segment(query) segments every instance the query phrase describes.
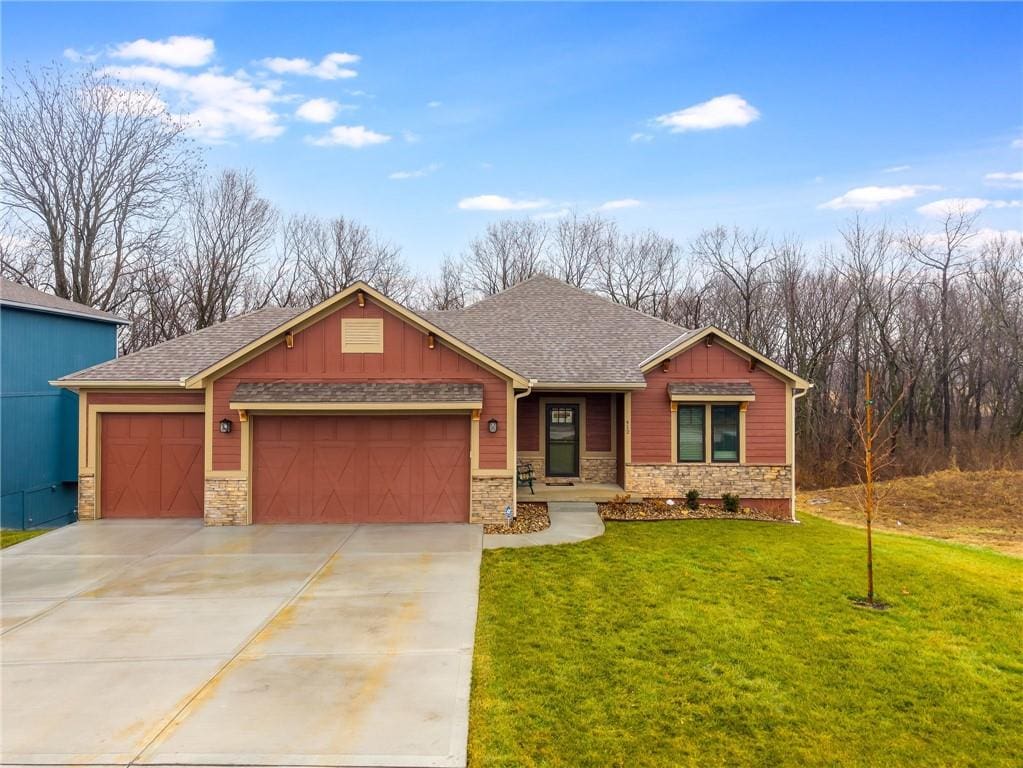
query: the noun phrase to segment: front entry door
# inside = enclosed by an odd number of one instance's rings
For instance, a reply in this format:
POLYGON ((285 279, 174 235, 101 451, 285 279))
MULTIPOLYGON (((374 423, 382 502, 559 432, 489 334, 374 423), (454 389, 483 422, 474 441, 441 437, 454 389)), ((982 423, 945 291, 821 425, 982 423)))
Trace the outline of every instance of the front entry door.
POLYGON ((546 408, 546 475, 553 477, 577 477, 579 472, 579 406, 575 404, 548 404, 546 408))

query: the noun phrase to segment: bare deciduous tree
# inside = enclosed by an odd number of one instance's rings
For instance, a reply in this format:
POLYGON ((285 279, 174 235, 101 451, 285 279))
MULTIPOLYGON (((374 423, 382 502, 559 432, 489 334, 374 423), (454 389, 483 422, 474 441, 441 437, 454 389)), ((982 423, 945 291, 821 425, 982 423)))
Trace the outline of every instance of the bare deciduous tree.
POLYGON ((531 220, 508 220, 488 225, 484 235, 472 241, 463 257, 469 286, 484 297, 506 289, 543 271, 545 248, 549 232, 548 227, 544 223, 531 220))
MULTIPOLYGON (((47 280, 56 295, 104 309, 116 309, 125 299, 126 286, 146 255, 156 249, 196 166, 198 155, 184 135, 186 125, 170 116, 156 93, 127 89, 91 70, 72 75, 57 66, 19 77, 9 72, 5 84, 0 111, 0 195, 16 217, 26 236, 47 246, 47 280)), ((15 254, 5 255, 5 271, 21 270, 15 254)))
POLYGON ((259 301, 246 301, 246 291, 260 266, 259 260, 274 237, 277 218, 276 211, 269 201, 261 197, 253 174, 226 169, 217 179, 198 183, 190 190, 187 229, 179 265, 183 288, 196 330, 221 321, 259 301))

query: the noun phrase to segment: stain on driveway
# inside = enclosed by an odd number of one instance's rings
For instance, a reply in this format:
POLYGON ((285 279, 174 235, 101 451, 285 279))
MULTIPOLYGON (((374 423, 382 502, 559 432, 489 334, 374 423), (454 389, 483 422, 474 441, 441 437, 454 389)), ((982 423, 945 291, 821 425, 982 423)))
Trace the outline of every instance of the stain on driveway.
POLYGON ((213 765, 465 766, 468 702, 482 535, 478 527, 465 525, 323 526, 259 526, 203 529, 191 521, 102 521, 74 525, 4 551, 4 615, 16 616, 3 636, 2 746, 4 763, 213 765), (52 576, 41 584, 31 582, 47 565, 52 576), (8 575, 16 588, 8 595, 8 575))

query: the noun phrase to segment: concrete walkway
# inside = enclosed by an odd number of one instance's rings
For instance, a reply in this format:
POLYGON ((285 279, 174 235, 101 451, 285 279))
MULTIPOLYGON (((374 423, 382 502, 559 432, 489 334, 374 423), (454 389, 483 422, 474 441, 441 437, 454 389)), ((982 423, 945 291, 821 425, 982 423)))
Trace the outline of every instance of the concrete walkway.
POLYGON ((473 525, 293 525, 202 528, 200 521, 150 521, 81 522, 2 551, 3 626, 0 701, 0 764, 178 765, 465 767, 470 675, 478 593, 481 529, 473 525))
POLYGON ((483 538, 483 549, 514 548, 573 543, 601 536, 604 532, 604 525, 598 513, 596 504, 591 502, 552 502, 547 505, 551 523, 550 527, 540 532, 520 534, 486 534, 483 538))

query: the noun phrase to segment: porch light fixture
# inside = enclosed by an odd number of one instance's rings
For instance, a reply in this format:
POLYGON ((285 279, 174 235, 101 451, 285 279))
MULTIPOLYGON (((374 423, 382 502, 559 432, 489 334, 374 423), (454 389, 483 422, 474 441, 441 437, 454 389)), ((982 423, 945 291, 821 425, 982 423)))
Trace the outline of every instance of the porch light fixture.
POLYGON ((285 333, 285 341, 287 349, 292 349, 294 346, 294 333, 290 330, 285 333))
POLYGON ((430 350, 435 349, 435 337, 433 333, 427 333, 427 345, 430 350))
POLYGON ((488 431, 491 433, 496 433, 498 429, 498 422, 494 417, 488 421, 488 431))
POLYGON ((666 373, 670 372, 670 359, 667 359, 662 362, 662 372, 666 373))
POLYGON ((233 424, 231 420, 227 418, 223 418, 219 423, 220 427, 220 432, 226 434, 231 432, 233 424))
POLYGON ((708 334, 705 338, 705 346, 709 348, 713 345, 714 339, 714 334, 708 334))
POLYGON ((363 291, 360 290, 356 293, 358 305, 360 308, 365 306, 365 297, 363 291))

